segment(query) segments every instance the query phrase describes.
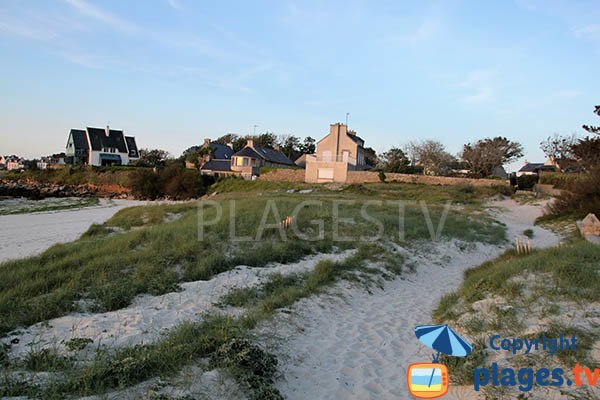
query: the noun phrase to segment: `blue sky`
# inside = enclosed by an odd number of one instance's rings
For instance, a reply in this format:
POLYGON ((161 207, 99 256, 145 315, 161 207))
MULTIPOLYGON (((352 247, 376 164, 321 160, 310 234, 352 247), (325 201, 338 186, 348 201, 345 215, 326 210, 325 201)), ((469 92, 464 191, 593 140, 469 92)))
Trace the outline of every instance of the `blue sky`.
POLYGON ((349 111, 350 125, 378 152, 422 137, 441 140, 453 154, 459 151, 464 143, 488 136, 502 135, 521 142, 527 150, 526 159, 534 162, 543 158, 537 144, 550 133, 581 133, 580 125, 594 122, 593 105, 600 103, 600 81, 597 70, 600 63, 600 2, 596 1, 339 1, 223 1, 159 0, 136 1, 46 0, 0 0, 0 103, 1 109, 0 154, 15 153, 30 157, 63 150, 69 128, 110 125, 136 136, 140 147, 161 147, 176 155, 189 146, 226 133, 248 134, 257 123, 257 130, 321 138, 332 122, 343 121, 349 111))

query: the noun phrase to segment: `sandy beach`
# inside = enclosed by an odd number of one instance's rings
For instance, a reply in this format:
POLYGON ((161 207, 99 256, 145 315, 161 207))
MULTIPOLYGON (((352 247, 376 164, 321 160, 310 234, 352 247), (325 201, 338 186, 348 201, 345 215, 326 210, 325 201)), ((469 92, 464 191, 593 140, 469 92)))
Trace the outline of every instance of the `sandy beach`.
POLYGON ((94 223, 100 224, 107 220, 120 210, 127 207, 148 204, 144 201, 107 199, 100 199, 98 206, 93 206, 79 209, 0 216, 0 263, 12 259, 22 258, 38 254, 55 244, 69 242, 75 240, 89 228, 94 223))

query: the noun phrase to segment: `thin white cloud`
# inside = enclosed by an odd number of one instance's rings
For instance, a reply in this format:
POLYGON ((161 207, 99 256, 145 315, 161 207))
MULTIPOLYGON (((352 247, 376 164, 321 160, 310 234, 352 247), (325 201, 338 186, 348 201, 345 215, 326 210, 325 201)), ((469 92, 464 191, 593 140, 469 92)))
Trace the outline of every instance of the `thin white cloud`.
POLYGON ((173 9, 178 10, 178 11, 182 9, 182 7, 178 0, 167 0, 167 2, 173 9))
POLYGON ((114 15, 91 4, 84 0, 64 0, 78 12, 83 15, 89 17, 105 24, 119 31, 132 32, 138 31, 139 29, 135 24, 120 18, 114 15))
POLYGON ((471 104, 487 102, 494 99, 495 95, 495 83, 497 72, 493 69, 479 69, 471 72, 462 80, 452 85, 456 88, 460 89, 463 93, 460 99, 463 102, 471 104))
POLYGON ((427 17, 411 32, 406 34, 400 35, 398 38, 399 41, 411 45, 416 45, 432 38, 439 31, 440 27, 440 23, 437 18, 427 17))
POLYGON ((573 33, 577 38, 584 39, 600 40, 600 24, 590 24, 588 25, 580 26, 573 29, 573 33))

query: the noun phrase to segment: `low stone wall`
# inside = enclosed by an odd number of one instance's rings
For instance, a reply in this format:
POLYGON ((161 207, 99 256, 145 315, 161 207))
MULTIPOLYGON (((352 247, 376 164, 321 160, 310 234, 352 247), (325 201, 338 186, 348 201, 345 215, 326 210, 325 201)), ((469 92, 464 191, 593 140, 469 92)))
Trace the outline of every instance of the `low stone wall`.
MULTIPOLYGON (((414 183, 432 185, 445 185, 449 186, 465 184, 470 184, 474 186, 490 186, 507 184, 505 180, 484 179, 432 176, 395 173, 385 173, 386 179, 387 182, 394 181, 405 183, 414 183)), ((363 171, 348 171, 347 183, 369 183, 380 182, 379 176, 377 172, 363 171)))
POLYGON ((294 182, 299 183, 304 182, 305 178, 305 169, 298 169, 282 168, 280 169, 276 169, 263 174, 259 175, 258 180, 269 181, 290 182, 294 182))
MULTIPOLYGON (((502 185, 508 183, 504 180, 480 179, 419 175, 395 173, 385 173, 387 182, 395 181, 403 183, 412 183, 432 185, 448 185, 446 186, 470 184, 474 186, 487 186, 502 185)), ((260 175, 257 180, 301 183, 305 181, 305 170, 301 169, 276 169, 260 175)), ((346 184, 376 183, 381 181, 377 172, 365 171, 348 171, 346 184)))

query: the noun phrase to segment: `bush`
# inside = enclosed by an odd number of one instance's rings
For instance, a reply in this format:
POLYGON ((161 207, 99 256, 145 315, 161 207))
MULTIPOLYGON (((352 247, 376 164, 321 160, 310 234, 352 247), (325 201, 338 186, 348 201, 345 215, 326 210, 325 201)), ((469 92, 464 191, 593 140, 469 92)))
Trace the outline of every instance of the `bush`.
POLYGON ((572 215, 578 217, 583 217, 589 213, 600 215, 600 165, 584 177, 571 184, 571 191, 564 191, 557 197, 556 201, 549 205, 550 215, 556 216, 567 215, 572 215))
POLYGON ((378 175, 379 179, 381 182, 385 182, 386 178, 386 176, 384 172, 383 171, 379 171, 378 175))
POLYGON ((517 183, 518 187, 520 190, 524 190, 531 189, 538 183, 539 177, 538 175, 522 175, 517 178, 517 183))
POLYGON ((582 174, 554 172, 544 172, 540 174, 539 181, 540 184, 546 184, 553 185, 554 188, 561 189, 570 190, 572 186, 577 184, 581 179, 585 179, 586 175, 582 174))
POLYGON ((165 168, 157 172, 147 169, 140 169, 131 172, 129 179, 129 186, 133 195, 137 198, 152 200, 161 197, 167 197, 177 200, 182 200, 200 197, 206 193, 208 186, 214 183, 214 178, 209 176, 200 175, 197 171, 185 168, 183 164, 179 163, 172 163, 165 168))
POLYGON ((129 177, 129 186, 133 195, 137 198, 153 200, 160 196, 160 187, 158 178, 158 174, 151 170, 147 169, 140 169, 131 173, 129 177))

